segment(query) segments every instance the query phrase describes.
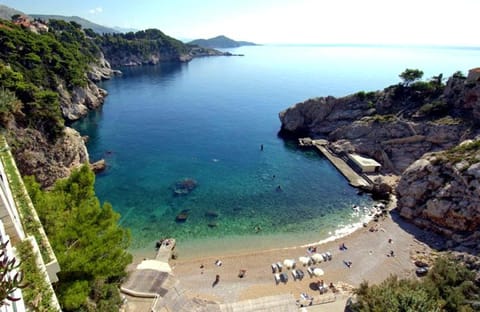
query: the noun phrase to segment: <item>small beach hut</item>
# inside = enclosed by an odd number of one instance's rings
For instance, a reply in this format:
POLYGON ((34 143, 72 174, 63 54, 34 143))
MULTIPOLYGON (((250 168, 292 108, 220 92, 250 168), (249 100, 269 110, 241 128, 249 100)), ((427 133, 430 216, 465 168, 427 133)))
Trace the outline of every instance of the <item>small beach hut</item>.
POLYGON ((313 270, 313 274, 318 277, 318 276, 322 276, 324 275, 324 271, 320 268, 316 268, 313 270))
POLYGON ((286 268, 289 269, 294 268, 295 266, 295 261, 292 259, 285 259, 283 263, 286 268))
POLYGON ((320 253, 316 253, 314 254, 313 254, 311 258, 312 258, 315 263, 319 263, 323 261, 323 257, 320 253))

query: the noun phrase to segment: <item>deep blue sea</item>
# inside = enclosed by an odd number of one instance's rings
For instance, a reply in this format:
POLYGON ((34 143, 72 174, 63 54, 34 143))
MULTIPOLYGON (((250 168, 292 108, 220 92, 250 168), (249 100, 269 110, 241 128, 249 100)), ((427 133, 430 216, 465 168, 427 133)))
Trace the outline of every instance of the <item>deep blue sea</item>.
POLYGON ((99 84, 110 93, 102 108, 74 124, 74 128, 89 136, 88 148, 91 160, 106 159, 109 168, 96 177, 96 192, 101 201, 109 201, 121 215, 120 225, 130 228, 132 235, 132 251, 151 250, 156 240, 165 237, 176 237, 180 254, 185 257, 224 252, 238 252, 246 249, 277 247, 318 241, 361 221, 362 216, 352 215, 352 204, 371 206, 373 201, 366 195, 360 196, 328 162, 314 151, 298 149, 296 142, 288 142, 276 136, 281 126, 277 114, 289 106, 312 97, 332 95, 341 96, 362 90, 368 91, 377 90, 399 82, 398 74, 407 68, 417 68, 425 71, 425 78, 442 73, 446 77, 459 70, 465 72, 480 64, 480 49, 338 46, 271 46, 238 47, 229 51, 245 56, 197 58, 186 64, 170 63, 132 68, 122 68, 123 75, 99 84), (187 194, 179 195, 174 193, 176 182, 191 178, 197 182, 197 187, 187 194), (188 216, 184 223, 175 219, 181 212, 188 216))

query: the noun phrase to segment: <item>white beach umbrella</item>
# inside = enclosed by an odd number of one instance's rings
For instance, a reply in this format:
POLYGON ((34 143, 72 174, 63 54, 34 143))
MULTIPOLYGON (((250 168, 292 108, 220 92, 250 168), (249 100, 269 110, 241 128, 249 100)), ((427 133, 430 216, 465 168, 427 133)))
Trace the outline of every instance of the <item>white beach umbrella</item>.
POLYGON ((296 262, 292 259, 285 259, 283 263, 286 268, 289 269, 294 267, 295 263, 296 262))
POLYGON ((316 276, 322 276, 324 275, 324 271, 320 268, 316 268, 313 270, 313 274, 316 276))
POLYGON ((314 253, 316 254, 313 254, 311 258, 317 263, 322 262, 323 260, 323 256, 320 254, 318 253, 314 253))
POLYGON ((299 262, 303 264, 304 266, 309 264, 310 262, 310 258, 308 257, 302 256, 300 257, 299 258, 299 262))

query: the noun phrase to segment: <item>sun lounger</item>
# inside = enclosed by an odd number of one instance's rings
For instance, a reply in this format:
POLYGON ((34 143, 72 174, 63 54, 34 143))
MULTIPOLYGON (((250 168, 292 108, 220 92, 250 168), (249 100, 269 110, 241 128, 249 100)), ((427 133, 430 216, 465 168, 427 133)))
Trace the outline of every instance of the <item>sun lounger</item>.
POLYGON ((280 283, 281 279, 280 274, 276 273, 275 275, 274 273, 274 278, 277 285, 280 283))
POLYGON ((314 274, 313 272, 315 268, 316 267, 308 267, 307 271, 311 278, 314 274))
POLYGON ((297 278, 297 274, 295 269, 294 268, 291 272, 294 282, 297 278))
POLYGON ((292 269, 292 275, 294 279, 295 280, 302 280, 304 276, 304 272, 302 270, 298 269, 294 269, 293 271, 292 269))
POLYGON ((274 262, 273 264, 271 264, 272 273, 276 273, 277 271, 277 266, 274 262))
POLYGON ((326 253, 323 253, 321 254, 323 258, 323 261, 327 261, 328 259, 328 257, 326 253))
POLYGON ((281 273, 280 275, 280 279, 283 283, 287 283, 288 281, 288 275, 285 273, 281 273))
POLYGON ((324 254, 326 255, 328 260, 332 260, 332 254, 328 251, 324 254))
POLYGON ((282 272, 282 268, 283 268, 282 264, 279 262, 276 263, 276 264, 278 271, 278 272, 282 272))
POLYGON ((296 270, 297 278, 301 280, 301 278, 302 280, 304 276, 304 272, 300 269, 298 269, 296 270))

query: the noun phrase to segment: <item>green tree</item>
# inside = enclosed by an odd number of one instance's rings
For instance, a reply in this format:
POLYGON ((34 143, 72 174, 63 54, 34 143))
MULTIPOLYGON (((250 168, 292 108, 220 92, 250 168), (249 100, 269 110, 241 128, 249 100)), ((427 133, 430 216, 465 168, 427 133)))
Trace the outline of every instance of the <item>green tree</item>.
MULTIPOLYGON (((125 269, 132 259, 131 255, 126 251, 130 242, 130 236, 128 231, 118 226, 119 214, 114 212, 110 204, 106 203, 101 206, 94 192, 94 173, 85 165, 73 172, 68 179, 58 181, 50 192, 43 192, 39 186, 32 178, 26 179, 26 183, 35 206, 60 264, 59 283, 56 289, 61 303, 64 310, 71 311, 87 306, 87 298, 93 294, 99 283, 103 285, 116 284, 121 277, 125 276, 125 269)), ((106 296, 96 296, 95 298, 105 306, 106 296)), ((115 298, 114 295, 106 298, 115 298)))
POLYGON ((19 113, 21 108, 22 108, 22 104, 18 98, 16 97, 15 93, 0 86, 0 125, 4 125, 8 122, 12 115, 19 113))
POLYGON ((404 86, 407 87, 412 83, 422 78, 424 73, 423 72, 423 71, 416 69, 406 69, 406 70, 399 75, 399 76, 403 81, 404 86))

